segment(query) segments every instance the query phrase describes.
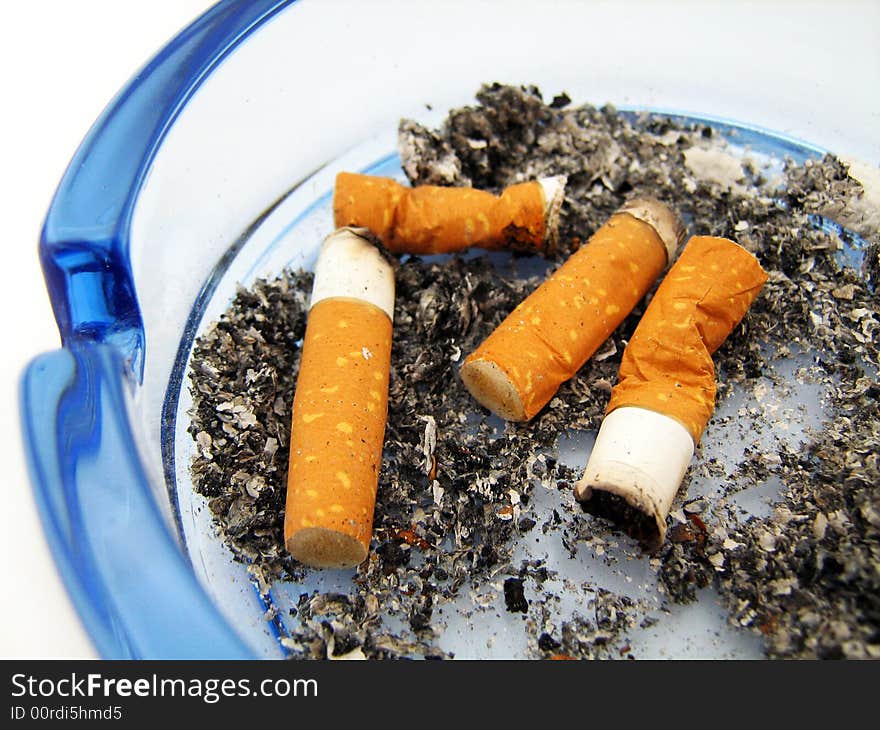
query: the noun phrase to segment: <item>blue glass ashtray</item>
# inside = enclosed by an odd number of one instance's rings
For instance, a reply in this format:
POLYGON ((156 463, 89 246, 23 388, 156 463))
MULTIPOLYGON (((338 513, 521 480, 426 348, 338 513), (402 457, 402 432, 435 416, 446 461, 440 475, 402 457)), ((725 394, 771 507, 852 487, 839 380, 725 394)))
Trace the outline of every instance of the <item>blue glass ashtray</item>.
MULTIPOLYGON (((321 3, 268 0, 229 0, 219 3, 170 42, 109 105, 74 156, 48 212, 39 253, 64 347, 34 359, 23 376, 21 401, 26 450, 42 521, 67 589, 100 654, 109 658, 283 658, 285 632, 295 627, 289 609, 302 591, 348 591, 354 572, 333 571, 311 573, 302 584, 278 583, 268 592, 256 590, 244 564, 235 561, 214 530, 203 498, 193 492, 189 471, 194 445, 187 432, 189 401, 186 374, 194 339, 228 307, 238 285, 314 263, 320 241, 332 228, 331 192, 337 170, 360 170, 404 179, 395 150, 396 123, 405 115, 436 127, 449 108, 468 103, 481 82, 497 78, 535 83, 547 92, 565 89, 576 102, 606 93, 578 71, 579 44, 548 45, 545 62, 530 68, 504 32, 487 38, 467 63, 451 54, 439 70, 426 47, 428 34, 452 32, 454 19, 439 19, 435 28, 417 28, 394 44, 381 39, 381 18, 358 6, 354 17, 338 18, 321 3)), ((637 638, 645 656, 760 656, 758 640, 727 625, 725 612, 708 593, 693 605, 671 608, 660 625, 645 628, 637 638)), ((464 608, 452 606, 439 642, 444 649, 464 657, 524 656, 523 632, 503 610, 471 623, 464 608)), ((565 580, 627 590, 622 575, 597 558, 573 561, 558 542, 538 536, 522 546, 522 557, 539 556, 565 580)), ((818 158, 819 149, 766 131, 693 116, 737 144, 774 160, 818 158)), ((589 22, 590 3, 548 8, 540 22, 558 28, 589 22)), ((628 99, 653 86, 650 67, 645 78, 624 80, 628 99)), ((537 495, 535 509, 553 513, 559 494, 537 495)), ((632 563, 638 585, 646 580, 645 566, 632 563)), ((470 34, 490 25, 476 16, 470 34)), ((491 9, 474 3, 474 16, 491 9)))

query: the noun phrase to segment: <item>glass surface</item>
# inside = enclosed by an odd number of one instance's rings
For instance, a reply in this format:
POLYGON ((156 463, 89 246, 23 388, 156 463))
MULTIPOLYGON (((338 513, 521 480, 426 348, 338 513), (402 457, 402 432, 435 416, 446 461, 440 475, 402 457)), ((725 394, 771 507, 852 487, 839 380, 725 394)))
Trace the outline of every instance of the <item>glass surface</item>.
MULTIPOLYGON (((234 563, 212 531, 203 503, 192 492, 187 471, 193 443, 185 433, 187 400, 184 376, 193 338, 228 305, 236 283, 278 273, 286 265, 309 267, 330 224, 329 197, 336 169, 358 169, 400 177, 393 132, 401 115, 436 124, 451 105, 469 103, 481 81, 539 83, 547 96, 566 89, 576 103, 613 101, 707 110, 745 119, 749 96, 714 83, 713 72, 673 58, 664 68, 652 63, 675 40, 653 32, 663 21, 648 3, 626 20, 633 39, 621 54, 619 36, 600 34, 584 49, 583 28, 616 26, 620 13, 616 3, 546 3, 530 24, 493 16, 492 4, 468 3, 468 25, 451 13, 439 13, 430 24, 416 22, 385 43, 387 20, 357 4, 346 5, 342 24, 336 3, 228 0, 215 6, 159 53, 105 111, 74 158, 49 211, 40 251, 64 349, 37 358, 23 376, 21 398, 26 450, 43 522, 67 587, 99 651, 106 657, 284 656, 280 640, 289 607, 304 586, 275 585, 270 598, 280 618, 265 620, 267 606, 252 587, 244 566, 234 563), (453 38, 472 55, 430 52, 453 38), (588 64, 587 50, 608 61, 588 64)), ((711 593, 692 606, 680 606, 638 637, 643 655, 755 656, 759 650, 755 639, 730 629, 711 593)), ((649 582, 643 565, 610 570, 604 559, 583 549, 575 562, 537 535, 518 546, 521 556, 542 556, 564 576, 590 575, 594 582, 625 593, 649 582)), ((439 643, 460 656, 487 656, 486 639, 494 635, 493 655, 518 656, 524 648, 504 613, 477 627, 453 616, 439 643)), ((733 142, 764 154, 771 168, 783 154, 802 159, 819 153, 818 148, 752 127, 729 125, 710 119, 733 142)), ((571 434, 557 446, 562 461, 586 454, 592 434, 571 434)), ((351 572, 310 575, 308 587, 349 591, 351 572)), ((719 416, 749 405, 736 392, 719 408, 719 416)), ((559 494, 546 490, 534 498, 549 513, 559 494)), ((712 497, 710 485, 695 481, 691 494, 712 497)), ((714 456, 735 461, 739 455, 732 445, 714 456)), ((560 612, 572 611, 585 595, 572 595, 560 612)), ((799 392, 791 396, 818 403, 821 393, 799 392)), ((763 502, 745 499, 743 510, 760 511, 763 502)), ((859 247, 846 244, 847 255, 857 261, 859 247)), ((756 78, 742 77, 745 90, 756 87, 756 78)), ((777 119, 764 109, 762 121, 777 119)))

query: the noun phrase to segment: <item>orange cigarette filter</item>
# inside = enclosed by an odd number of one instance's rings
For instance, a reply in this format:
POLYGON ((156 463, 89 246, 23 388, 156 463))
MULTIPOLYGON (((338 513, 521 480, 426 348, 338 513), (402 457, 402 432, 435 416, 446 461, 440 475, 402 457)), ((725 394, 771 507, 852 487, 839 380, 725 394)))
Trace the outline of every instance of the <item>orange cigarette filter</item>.
POLYGON ((472 395, 483 405, 507 420, 528 421, 553 397, 561 384, 572 377, 611 334, 647 292, 672 257, 684 234, 684 227, 676 214, 664 204, 652 199, 637 199, 626 204, 550 277, 515 309, 463 364, 460 375, 472 395))
POLYGON ((661 546, 665 537, 667 517, 698 442, 714 408, 715 382, 712 354, 739 323, 768 277, 755 258, 733 242, 722 238, 693 237, 662 282, 624 352, 618 380, 583 474, 575 487, 575 495, 586 511, 613 519, 651 551, 661 546))
POLYGON ((755 257, 733 241, 722 238, 700 236, 691 238, 678 260, 664 279, 625 350, 619 372, 618 383, 613 390, 606 414, 624 406, 634 406, 658 412, 677 419, 687 430, 697 444, 714 409, 716 389, 712 355, 742 319, 768 278, 755 257))
POLYGON ((499 196, 473 188, 430 186, 406 187, 389 178, 342 172, 337 175, 333 202, 335 225, 365 227, 378 237, 386 248, 393 253, 424 255, 455 252, 471 247, 490 249, 510 248, 541 253, 555 246, 558 215, 562 203, 565 177, 554 177, 510 186, 499 196))
POLYGON ((328 237, 318 263, 293 406, 285 521, 285 541, 288 551, 298 560, 314 567, 341 568, 355 566, 366 558, 369 549, 386 420, 392 331, 393 297, 393 272, 372 244, 349 230, 328 237))

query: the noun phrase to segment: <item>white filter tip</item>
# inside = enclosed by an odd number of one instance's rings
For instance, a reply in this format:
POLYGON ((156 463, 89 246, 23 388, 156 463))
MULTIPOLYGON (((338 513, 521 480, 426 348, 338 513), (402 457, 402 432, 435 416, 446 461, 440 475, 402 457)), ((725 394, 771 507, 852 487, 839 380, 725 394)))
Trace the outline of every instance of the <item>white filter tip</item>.
POLYGON ((575 496, 584 503, 594 498, 594 492, 607 492, 625 500, 628 505, 649 517, 656 524, 656 534, 640 538, 656 547, 665 539, 665 522, 676 494, 694 453, 694 443, 688 431, 675 419, 650 410, 626 406, 612 411, 603 421, 585 471, 575 488, 575 496))
POLYGON ((365 229, 341 228, 328 236, 323 243, 316 266, 310 308, 323 299, 342 297, 358 299, 379 307, 393 320, 395 288, 393 266, 368 238, 365 229))
POLYGON ((553 250, 557 243, 559 218, 564 197, 564 193, 567 180, 565 174, 537 179, 543 192, 545 224, 545 243, 549 250, 553 250))

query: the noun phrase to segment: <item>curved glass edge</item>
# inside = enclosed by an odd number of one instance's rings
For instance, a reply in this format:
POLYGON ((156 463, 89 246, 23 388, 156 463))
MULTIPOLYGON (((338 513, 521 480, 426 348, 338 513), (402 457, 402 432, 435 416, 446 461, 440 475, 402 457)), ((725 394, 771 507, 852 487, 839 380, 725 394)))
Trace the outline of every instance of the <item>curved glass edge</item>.
POLYGON ((63 345, 73 341, 104 342, 115 346, 123 355, 135 380, 142 377, 144 340, 143 323, 135 293, 128 254, 131 217, 137 197, 161 141, 187 101, 215 67, 262 23, 296 0, 226 0, 215 5, 165 46, 108 105, 76 152, 62 178, 49 209, 41 235, 40 258, 63 345))
POLYGON ((210 9, 166 45, 111 102, 87 134, 61 179, 40 234, 39 256, 62 342, 67 349, 40 357, 27 368, 21 384, 22 423, 26 454, 38 507, 54 558, 76 607, 99 652, 107 658, 254 657, 213 606, 162 521, 134 446, 122 397, 122 383, 142 380, 145 338, 128 256, 131 216, 142 185, 159 145, 185 103, 218 64, 260 25, 296 0, 224 0, 210 9))
POLYGON ((253 653, 234 632, 205 593, 159 513, 133 442, 125 402, 124 362, 113 346, 93 344, 40 355, 28 366, 21 381, 20 398, 26 455, 42 523, 61 576, 81 617, 100 654, 106 658, 254 658, 253 653))

